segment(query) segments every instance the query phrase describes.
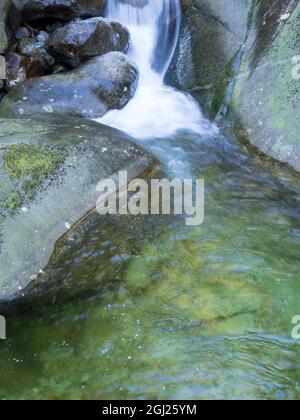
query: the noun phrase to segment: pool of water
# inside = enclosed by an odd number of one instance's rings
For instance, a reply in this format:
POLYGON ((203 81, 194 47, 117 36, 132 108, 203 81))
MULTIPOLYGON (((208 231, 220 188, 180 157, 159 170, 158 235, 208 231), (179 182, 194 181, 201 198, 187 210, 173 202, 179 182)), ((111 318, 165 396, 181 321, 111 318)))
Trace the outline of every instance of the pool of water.
POLYGON ((211 136, 182 132, 171 138, 146 140, 142 144, 161 160, 169 176, 204 178, 206 187, 205 223, 198 227, 187 227, 181 217, 163 216, 112 216, 103 218, 94 215, 83 223, 79 229, 61 243, 45 275, 44 298, 19 307, 8 316, 8 340, 0 342, 0 399, 19 398, 83 399, 98 398, 147 398, 226 399, 239 398, 298 399, 300 395, 300 342, 292 339, 292 318, 300 312, 300 261, 300 179, 287 169, 270 161, 260 159, 234 140, 221 135, 211 136))

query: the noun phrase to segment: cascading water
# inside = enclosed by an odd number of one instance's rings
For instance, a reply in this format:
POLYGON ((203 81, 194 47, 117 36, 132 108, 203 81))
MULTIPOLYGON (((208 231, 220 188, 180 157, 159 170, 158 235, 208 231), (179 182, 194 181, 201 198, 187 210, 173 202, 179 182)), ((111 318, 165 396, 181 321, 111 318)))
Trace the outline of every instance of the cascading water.
POLYGON ((106 11, 107 17, 117 20, 129 28, 131 36, 131 44, 129 55, 136 64, 140 73, 139 85, 135 96, 123 110, 110 112, 98 121, 120 129, 137 138, 159 138, 172 136, 179 130, 191 130, 200 134, 208 134, 213 128, 203 116, 197 104, 191 96, 182 93, 164 84, 164 79, 174 53, 178 39, 181 16, 181 9, 178 0, 109 0, 106 11))

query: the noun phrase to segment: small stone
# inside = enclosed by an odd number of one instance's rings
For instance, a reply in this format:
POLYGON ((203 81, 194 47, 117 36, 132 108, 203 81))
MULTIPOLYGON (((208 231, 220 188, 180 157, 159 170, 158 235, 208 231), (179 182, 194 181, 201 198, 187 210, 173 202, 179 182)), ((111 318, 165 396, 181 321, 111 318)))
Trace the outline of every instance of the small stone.
POLYGON ((20 27, 17 31, 15 35, 15 38, 18 40, 20 40, 30 37, 31 34, 30 33, 29 29, 25 27, 20 27))
POLYGON ((289 19, 290 15, 290 13, 285 13, 287 14, 282 15, 280 19, 281 21, 285 21, 289 19))

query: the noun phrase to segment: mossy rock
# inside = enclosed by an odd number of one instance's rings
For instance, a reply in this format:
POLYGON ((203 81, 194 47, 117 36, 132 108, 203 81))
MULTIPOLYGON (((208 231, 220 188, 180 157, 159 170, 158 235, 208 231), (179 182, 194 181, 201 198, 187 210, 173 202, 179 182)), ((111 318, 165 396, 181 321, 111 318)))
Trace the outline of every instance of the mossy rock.
POLYGON ((101 179, 110 177, 120 170, 127 170, 129 179, 145 174, 152 167, 158 163, 146 152, 134 144, 133 140, 124 134, 105 126, 80 119, 70 118, 66 121, 62 116, 36 116, 30 119, 0 119, 0 175, 1 179, 0 190, 0 300, 18 294, 46 265, 52 253, 56 241, 90 210, 95 207, 98 196, 96 185, 101 179))
POLYGON ((300 123, 299 115, 300 109, 300 72, 297 73, 297 62, 299 65, 300 47, 300 4, 296 1, 277 2, 268 0, 261 0, 253 12, 253 20, 241 68, 235 88, 231 109, 237 115, 241 128, 238 132, 248 139, 254 145, 266 154, 282 162, 287 163, 295 169, 300 171, 300 143, 299 139, 300 123))
POLYGON ((167 77, 168 81, 180 89, 190 92, 201 104, 205 113, 211 117, 215 117, 225 100, 227 87, 234 73, 234 61, 245 39, 247 32, 248 16, 251 0, 241 0, 236 5, 236 0, 188 0, 183 2, 183 19, 178 46, 167 77))

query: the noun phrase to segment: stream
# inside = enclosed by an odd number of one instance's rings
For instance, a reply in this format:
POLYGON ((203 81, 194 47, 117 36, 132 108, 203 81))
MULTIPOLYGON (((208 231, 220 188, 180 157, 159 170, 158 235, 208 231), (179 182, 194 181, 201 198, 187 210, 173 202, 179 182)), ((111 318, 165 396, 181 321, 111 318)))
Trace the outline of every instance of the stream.
POLYGON ((161 161, 170 178, 200 178, 205 180, 205 222, 199 227, 186 227, 181 216, 90 216, 62 246, 62 251, 48 269, 49 285, 64 283, 66 294, 75 285, 76 293, 60 300, 60 291, 50 304, 32 305, 27 310, 10 315, 8 340, 0 347, 0 398, 95 399, 298 399, 300 394, 300 341, 292 339, 293 317, 300 314, 299 296, 300 292, 300 186, 299 177, 286 167, 259 156, 251 149, 206 120, 193 98, 164 84, 164 78, 176 46, 180 23, 179 2, 171 0, 152 0, 142 9, 114 0, 110 0, 106 15, 122 22, 131 31, 132 45, 129 54, 140 70, 140 82, 136 95, 124 110, 110 112, 99 121, 127 132, 161 161))

